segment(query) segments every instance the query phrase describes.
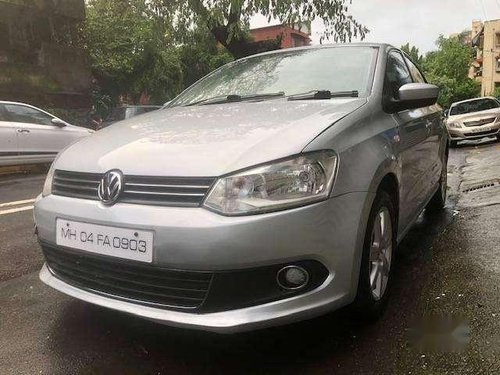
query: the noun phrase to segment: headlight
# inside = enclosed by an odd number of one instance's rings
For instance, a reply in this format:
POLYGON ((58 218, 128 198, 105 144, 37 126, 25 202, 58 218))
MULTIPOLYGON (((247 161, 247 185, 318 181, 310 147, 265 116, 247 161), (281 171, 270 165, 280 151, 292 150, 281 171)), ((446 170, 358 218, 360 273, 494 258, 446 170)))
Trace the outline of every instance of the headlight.
POLYGON ((55 162, 54 160, 47 174, 44 184, 42 193, 42 197, 46 197, 52 193, 52 184, 54 175, 55 167, 54 169, 55 162))
POLYGON ((272 163, 219 179, 209 193, 204 203, 205 207, 226 215, 239 215, 261 213, 299 206, 327 199, 330 193, 333 184, 338 162, 336 154, 332 151, 321 151, 296 156, 287 160, 272 163))
POLYGON ((451 122, 447 124, 449 128, 461 128, 461 124, 458 122, 451 122))

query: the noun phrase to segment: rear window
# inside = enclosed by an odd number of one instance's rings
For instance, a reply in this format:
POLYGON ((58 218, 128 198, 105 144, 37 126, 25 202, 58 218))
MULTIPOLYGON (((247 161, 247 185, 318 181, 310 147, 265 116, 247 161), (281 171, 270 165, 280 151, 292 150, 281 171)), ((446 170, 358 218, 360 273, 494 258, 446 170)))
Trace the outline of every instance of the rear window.
POLYGON ((500 103, 496 100, 487 98, 488 99, 483 99, 466 102, 456 104, 451 107, 450 112, 451 116, 483 111, 500 107, 500 103))

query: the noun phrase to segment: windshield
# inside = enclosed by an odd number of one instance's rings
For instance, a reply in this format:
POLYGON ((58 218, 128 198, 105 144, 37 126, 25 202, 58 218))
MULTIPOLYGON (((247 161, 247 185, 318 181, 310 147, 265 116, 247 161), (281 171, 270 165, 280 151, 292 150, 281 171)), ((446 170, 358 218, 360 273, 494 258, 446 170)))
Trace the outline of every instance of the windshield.
POLYGON ((188 105, 212 98, 233 95, 245 96, 249 95, 283 93, 288 96, 315 90, 328 90, 332 92, 347 91, 358 91, 359 96, 367 96, 370 92, 372 72, 377 49, 369 47, 336 47, 332 48, 321 48, 300 50, 256 56, 240 60, 226 65, 195 84, 181 94, 172 102, 171 106, 188 105))
POLYGON ((456 104, 451 107, 450 112, 450 116, 464 114, 482 111, 496 108, 500 108, 500 104, 497 100, 486 98, 488 99, 482 99, 471 101, 456 104))

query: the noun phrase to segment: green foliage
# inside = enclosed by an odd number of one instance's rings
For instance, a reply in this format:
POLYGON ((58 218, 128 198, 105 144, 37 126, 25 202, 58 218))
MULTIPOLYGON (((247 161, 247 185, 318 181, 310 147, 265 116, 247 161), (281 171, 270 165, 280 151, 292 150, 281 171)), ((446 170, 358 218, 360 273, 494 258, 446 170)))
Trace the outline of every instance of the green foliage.
POLYGON ((498 99, 500 99, 500 87, 496 87, 491 95, 492 96, 498 99))
POLYGON ((190 31, 186 37, 186 42, 179 47, 179 55, 183 73, 183 86, 188 87, 207 74, 221 66, 233 60, 233 57, 223 47, 219 46, 213 36, 205 31, 205 29, 197 27, 194 31, 190 31))
POLYGON ((160 103, 178 93, 182 84, 182 70, 179 62, 177 50, 166 33, 162 34, 154 19, 148 16, 148 8, 143 0, 118 1, 114 0, 90 0, 87 5, 87 17, 83 30, 85 41, 85 46, 91 57, 93 72, 106 94, 116 99, 117 95, 124 95, 136 100, 143 94, 149 95, 152 102, 160 103))
POLYGON ((136 102, 143 96, 149 97, 151 103, 161 104, 209 72, 237 57, 279 47, 279 41, 253 42, 247 29, 250 18, 258 13, 284 23, 306 23, 316 18, 323 19, 326 29, 323 38, 331 38, 336 41, 350 41, 354 36, 363 39, 368 30, 347 14, 350 0, 313 0, 306 2, 295 0, 259 0, 247 1, 223 0, 219 1, 189 0, 87 0, 86 5, 87 18, 82 28, 84 45, 91 58, 93 73, 99 83, 93 93, 94 105, 101 113, 116 103, 119 96, 124 96, 136 102))
POLYGON ((414 63, 420 67, 421 67, 424 61, 424 56, 420 54, 419 49, 414 46, 410 46, 410 44, 408 43, 402 46, 401 45, 401 50, 407 54, 414 63))
POLYGON ((478 83, 467 76, 471 65, 473 53, 472 47, 465 45, 457 38, 447 38, 440 36, 436 43, 438 47, 438 51, 429 52, 426 56, 423 62, 423 69, 429 82, 437 85, 442 89, 438 100, 439 104, 446 107, 454 102, 471 98, 478 96, 480 92, 480 88, 478 83))
POLYGON ((337 42, 350 41, 358 36, 361 40, 370 31, 348 14, 348 6, 353 0, 252 0, 248 1, 234 0, 186 0, 150 0, 151 7, 155 9, 155 12, 172 21, 178 34, 184 34, 195 25, 204 25, 223 46, 235 57, 240 57, 259 51, 261 42, 253 42, 248 39, 247 31, 250 19, 255 15, 260 14, 268 18, 268 21, 277 20, 282 23, 291 24, 301 24, 308 23, 315 19, 321 19, 326 27, 322 39, 332 39, 337 42))

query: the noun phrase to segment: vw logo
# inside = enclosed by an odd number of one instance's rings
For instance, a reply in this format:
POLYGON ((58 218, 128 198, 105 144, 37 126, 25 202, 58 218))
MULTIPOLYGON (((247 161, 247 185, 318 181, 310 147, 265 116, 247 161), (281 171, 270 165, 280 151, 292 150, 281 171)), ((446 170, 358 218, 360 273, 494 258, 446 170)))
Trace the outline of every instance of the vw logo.
POLYGON ((101 201, 106 205, 111 205, 115 203, 119 197, 123 189, 123 173, 119 170, 110 170, 104 174, 100 182, 98 189, 98 196, 101 201))

